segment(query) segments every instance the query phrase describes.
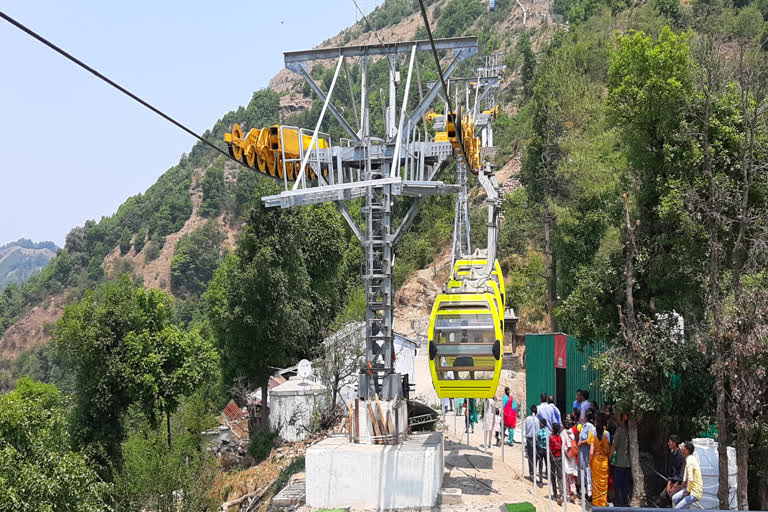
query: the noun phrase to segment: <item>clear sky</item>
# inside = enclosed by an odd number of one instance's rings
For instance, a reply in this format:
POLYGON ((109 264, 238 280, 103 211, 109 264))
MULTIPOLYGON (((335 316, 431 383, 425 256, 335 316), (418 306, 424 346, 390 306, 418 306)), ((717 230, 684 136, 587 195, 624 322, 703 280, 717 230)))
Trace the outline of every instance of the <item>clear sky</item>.
MULTIPOLYGON (((196 140, 0 18, 0 244, 23 237, 36 241, 51 240, 61 247, 70 228, 113 213, 126 198, 146 190, 166 170, 177 163, 181 154, 189 151, 196 140)), ((356 21, 356 10, 351 0, 242 1, 233 3, 134 0, 130 2, 25 0, 0 0, 1 10, 201 134, 226 112, 248 103, 253 91, 267 86, 269 79, 283 67, 282 51, 311 48, 356 21)), ((357 0, 364 12, 370 12, 381 0, 357 0)))

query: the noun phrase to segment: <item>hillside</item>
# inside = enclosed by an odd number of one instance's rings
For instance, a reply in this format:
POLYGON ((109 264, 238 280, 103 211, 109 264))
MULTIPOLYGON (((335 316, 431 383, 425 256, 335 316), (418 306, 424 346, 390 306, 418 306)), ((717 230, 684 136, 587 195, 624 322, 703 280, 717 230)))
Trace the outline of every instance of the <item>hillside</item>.
MULTIPOLYGON (((616 331, 615 297, 594 291, 612 288, 616 277, 614 262, 618 239, 617 198, 629 164, 621 149, 624 142, 606 107, 609 62, 619 34, 638 29, 659 38, 664 25, 693 30, 700 14, 693 6, 668 0, 637 4, 596 0, 515 1, 499 0, 493 13, 479 0, 429 0, 428 12, 436 37, 477 35, 482 54, 503 53, 506 69, 497 99, 502 113, 495 123, 497 177, 504 193, 504 220, 500 234, 500 260, 506 276, 507 295, 521 316, 521 329, 560 329, 588 337, 609 336, 616 331), (582 322, 586 308, 590 322, 582 322), (545 303, 547 293, 557 298, 545 303), (553 263, 554 250, 562 255, 553 263), (542 231, 542 218, 549 221, 542 231)), ((196 303, 223 252, 233 247, 245 212, 256 195, 272 190, 275 184, 260 179, 258 173, 235 166, 199 142, 144 193, 128 198, 113 215, 72 229, 59 256, 21 288, 0 293, 0 353, 14 354, 49 338, 44 323, 54 321, 67 301, 78 300, 89 287, 128 272, 148 287, 161 287, 183 300, 184 318, 190 320, 199 313, 196 303)), ((271 79, 269 88, 255 92, 247 105, 225 114, 203 135, 223 146, 223 133, 237 121, 247 128, 277 123, 313 127, 321 105, 297 75, 282 69, 271 79)), ((418 285, 422 269, 437 265, 452 231, 453 198, 433 197, 424 204, 419 217, 397 250, 396 285, 406 285, 408 297, 428 293, 429 284, 418 285)), ((368 17, 371 24, 383 40, 412 40, 427 37, 412 0, 388 0, 368 17)), ((362 21, 325 40, 320 46, 367 44, 376 41, 376 35, 362 21)), ((474 243, 484 243, 482 199, 471 193, 474 243)), ((318 63, 309 71, 322 87, 328 88, 333 71, 329 63, 318 63)), ((369 79, 383 83, 387 69, 386 59, 371 62, 369 79)), ((371 127, 382 125, 381 98, 371 95, 371 127)), ((330 115, 320 127, 338 141, 343 131, 330 115)), ((434 66, 428 58, 422 64, 422 82, 436 78, 434 66)), ((337 103, 342 110, 350 109, 347 88, 341 86, 337 103)), ((469 75, 479 59, 460 66, 456 75, 469 75)), ((426 306, 417 312, 409 307, 407 324, 426 313, 426 306)), ((727 7, 718 7, 724 16, 733 16, 727 7)), ((681 303, 693 305, 691 297, 680 297, 681 303)), ((353 75, 353 90, 360 90, 353 75)))
POLYGON ((35 243, 27 239, 20 239, 0 247, 0 292, 11 283, 21 284, 40 271, 56 254, 58 247, 52 242, 45 242, 35 243))
MULTIPOLYGON (((602 392, 622 418, 626 412, 632 467, 640 470, 640 460, 668 461, 670 433, 689 440, 716 431, 723 464, 729 444, 736 446, 740 509, 768 508, 768 482, 762 462, 768 453, 768 344, 768 0, 530 0, 498 0, 493 13, 482 0, 426 0, 436 37, 477 35, 482 54, 503 53, 506 69, 497 98, 501 110, 494 123, 496 176, 503 192, 497 255, 504 275, 506 302, 520 314, 519 332, 563 332, 596 354, 582 368, 569 362, 570 373, 590 373, 589 389, 602 392)), ((167 328, 194 343, 215 340, 220 362, 218 384, 255 374, 251 387, 266 386, 273 369, 327 350, 319 341, 330 329, 361 317, 365 294, 358 279, 362 248, 331 204, 279 211, 256 208, 262 195, 274 193, 280 185, 232 163, 198 143, 144 193, 128 198, 113 215, 72 229, 56 258, 21 286, 8 286, 0 296, 0 390, 12 387, 22 374, 72 390, 48 338, 63 309, 96 286, 120 278, 120 282, 96 289, 116 304, 95 305, 83 300, 59 325, 80 368, 79 403, 94 422, 106 417, 105 439, 114 441, 121 419, 109 416, 111 403, 91 398, 101 381, 89 381, 95 369, 108 370, 122 407, 123 377, 132 375, 142 395, 153 396, 153 375, 144 371, 145 319, 162 315, 167 328), (114 336, 114 359, 103 359, 101 328, 135 310, 137 337, 114 336), (174 295, 153 307, 141 285, 168 290, 174 295), (92 335, 87 353, 96 363, 79 357, 80 340, 92 335), (234 246, 238 257, 223 257, 234 246)), ((424 334, 429 308, 447 278, 454 211, 453 196, 428 196, 395 252, 396 329, 412 337, 424 334)), ((298 78, 282 70, 244 106, 221 117, 204 136, 219 144, 234 121, 248 129, 278 123, 314 127, 321 104, 298 78)), ((368 16, 376 35, 363 21, 324 41, 322 45, 363 44, 381 39, 424 39, 414 0, 388 0, 368 16)), ((473 247, 486 246, 487 212, 483 194, 475 187, 468 194, 473 247)), ((649 473, 646 479, 634 478, 634 497, 650 506, 665 483, 649 473)), ((337 106, 352 118, 351 100, 360 90, 360 78, 351 72, 337 90, 337 106)), ((377 59, 368 68, 370 90, 383 89, 389 72, 388 59, 377 59)), ((213 396, 213 379, 188 403, 196 409, 198 397, 218 412, 231 396, 213 396)), ((370 95, 370 125, 379 134, 383 125, 384 93, 370 95)), ((308 70, 322 88, 329 88, 334 69, 328 61, 308 70)), ((437 79, 436 64, 426 55, 419 67, 421 83, 437 79)), ((164 495, 184 496, 205 484, 193 477, 188 488, 170 484, 164 495)), ((320 126, 336 141, 343 135, 340 124, 328 116, 320 126)), ((553 366, 528 360, 527 375, 546 370, 555 382, 553 366)), ((393 202, 394 223, 404 217, 409 199, 393 202)), ((470 76, 481 57, 458 66, 457 76, 470 76)), ((132 469, 148 470, 143 458, 163 452, 143 449, 132 469)), ((350 215, 361 221, 361 201, 348 201, 350 215)), ((449 182, 456 177, 450 166, 442 177, 449 182)), ((169 474, 186 465, 180 462, 167 466, 169 474)), ((134 430, 135 443, 147 434, 134 430)), ((168 449, 172 448, 167 411, 168 449)))
MULTIPOLYGON (((185 290, 183 268, 173 276, 172 267, 180 239, 202 233, 203 225, 216 225, 207 234, 220 239, 223 252, 234 246, 244 208, 253 197, 253 189, 260 180, 256 175, 215 155, 199 143, 144 193, 130 198, 120 206, 115 214, 73 229, 67 237, 64 250, 43 273, 37 276, 19 293, 0 295, 0 352, 6 357, 14 357, 28 348, 48 342, 49 332, 45 324, 55 322, 68 301, 76 300, 91 286, 122 273, 131 273, 147 287, 160 287, 181 298, 194 300, 202 290, 185 290)), ((224 131, 235 121, 250 127, 278 123, 313 126, 317 102, 298 76, 283 69, 274 76, 268 89, 256 92, 248 105, 226 114, 205 135, 210 140, 222 142, 224 131)), ((513 54, 515 40, 523 28, 521 11, 513 1, 498 1, 496 12, 490 13, 478 2, 445 1, 429 2, 429 15, 438 28, 436 36, 447 37, 469 33, 481 35, 481 45, 490 50, 513 54), (471 8, 476 15, 470 19, 450 8, 452 4, 471 8)), ((415 4, 398 0, 386 2, 369 17, 380 37, 394 42, 426 37, 415 4)), ((427 251, 413 249, 419 237, 405 237, 403 253, 411 255, 399 257, 398 280, 400 284, 414 271, 429 264, 450 235, 451 200, 434 201, 433 206, 446 221, 429 228, 438 245, 427 251)), ((555 28, 548 23, 549 9, 544 3, 523 2, 527 11, 527 24, 538 46, 550 37, 555 28)), ((377 37, 361 22, 322 42, 321 46, 373 43, 377 37)), ((325 80, 329 72, 322 63, 311 70, 317 79, 325 80)), ((376 98, 372 98, 372 123, 382 122, 376 98)), ((330 119, 322 128, 338 135, 339 127, 330 119)), ((385 60, 374 63, 371 73, 376 81, 376 69, 384 70, 385 60)), ((506 80, 514 88, 518 73, 510 73, 506 80)), ((512 103, 504 102, 502 109, 513 111, 512 103)))

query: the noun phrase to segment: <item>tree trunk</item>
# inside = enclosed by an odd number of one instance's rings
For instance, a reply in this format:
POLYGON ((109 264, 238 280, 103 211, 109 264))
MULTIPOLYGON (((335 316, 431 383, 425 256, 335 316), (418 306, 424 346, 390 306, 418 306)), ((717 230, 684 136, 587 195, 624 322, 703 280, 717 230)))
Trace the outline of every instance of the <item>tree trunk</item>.
POLYGON ((257 407, 249 402, 247 406, 249 415, 248 420, 249 438, 267 431, 269 426, 268 393, 270 376, 267 373, 260 387, 262 394, 260 410, 257 410, 257 407))
POLYGON ((638 507, 642 506, 645 500, 644 475, 640 463, 640 456, 638 436, 638 428, 637 421, 634 415, 628 415, 628 430, 629 446, 633 483, 633 494, 631 502, 631 507, 638 507))
POLYGON ((545 204, 544 227, 544 231, 545 245, 544 250, 546 258, 548 259, 546 275, 546 284, 547 290, 546 294, 547 312, 550 319, 550 330, 555 333, 554 317, 553 313, 554 305, 554 299, 556 291, 556 285, 554 282, 554 261, 551 240, 551 228, 552 218, 548 203, 545 204))
POLYGON ((736 442, 737 456, 737 488, 738 510, 749 510, 748 495, 748 476, 749 454, 749 441, 748 432, 744 427, 737 429, 737 438, 736 442))
POLYGON ((550 284, 552 292, 552 311, 550 314, 551 332, 558 332, 559 328, 554 313, 554 309, 558 307, 557 282, 558 284, 557 271, 557 252, 552 248, 551 261, 551 284, 550 284))
POLYGON ((332 408, 335 407, 340 389, 341 377, 337 372, 333 377, 332 396, 331 404, 330 404, 332 408))
POLYGON ((722 370, 719 370, 715 377, 715 392, 717 399, 717 408, 716 412, 718 435, 718 456, 719 460, 718 467, 719 474, 718 485, 719 483, 718 493, 719 509, 724 510, 729 510, 728 457, 727 453, 728 441, 728 427, 726 405, 726 400, 724 378, 722 374, 722 370))
POLYGON ((171 432, 170 421, 170 411, 166 409, 166 417, 167 437, 167 441, 169 449, 171 448, 172 444, 171 432))
POLYGON ((762 510, 768 510, 768 479, 763 478, 759 480, 759 489, 758 489, 760 508, 762 510))

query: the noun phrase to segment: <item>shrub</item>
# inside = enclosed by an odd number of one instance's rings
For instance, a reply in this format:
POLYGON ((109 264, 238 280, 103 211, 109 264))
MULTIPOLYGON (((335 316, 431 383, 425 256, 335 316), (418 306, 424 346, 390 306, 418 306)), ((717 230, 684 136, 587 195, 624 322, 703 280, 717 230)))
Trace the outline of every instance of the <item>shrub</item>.
POLYGON ((130 230, 128 228, 124 228, 121 233, 119 240, 119 244, 121 255, 125 255, 129 251, 131 247, 131 238, 132 238, 130 230))
POLYGON ((200 215, 204 217, 214 217, 218 215, 222 212, 225 200, 226 192, 226 184, 224 176, 224 169, 220 167, 213 167, 208 169, 202 181, 201 186, 203 194, 202 202, 199 211, 200 215))
POLYGON ((139 253, 144 247, 146 243, 147 235, 147 231, 146 227, 142 227, 136 234, 134 240, 134 248, 136 253, 139 253))
POLYGON ((248 450, 248 453, 258 462, 266 458, 270 453, 274 446, 274 442, 277 437, 277 433, 269 431, 258 434, 251 437, 248 450))
POLYGON ((176 250, 171 263, 171 288, 174 294, 184 294, 199 295, 204 291, 207 284, 211 279, 215 270, 221 261, 222 251, 221 245, 225 238, 219 229, 215 221, 211 220, 202 226, 183 236, 176 245, 176 250))
POLYGON ((165 243, 165 237, 160 237, 151 241, 146 254, 146 260, 149 261, 155 260, 160 254, 162 250, 165 243))

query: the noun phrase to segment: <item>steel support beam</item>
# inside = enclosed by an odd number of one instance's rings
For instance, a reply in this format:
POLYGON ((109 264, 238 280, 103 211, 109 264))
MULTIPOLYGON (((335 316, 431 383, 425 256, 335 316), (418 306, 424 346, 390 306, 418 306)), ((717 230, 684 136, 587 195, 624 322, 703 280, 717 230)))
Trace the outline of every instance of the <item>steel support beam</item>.
MULTIPOLYGON (((319 148, 318 139, 318 133, 327 108, 331 106, 330 99, 332 94, 341 68, 344 60, 344 56, 341 56, 338 61, 336 68, 329 90, 328 96, 324 98, 324 103, 319 117, 317 121, 309 149, 306 153, 301 163, 300 172, 293 186, 293 190, 296 190, 304 180, 306 173, 306 168, 312 149, 319 148)), ((318 179, 321 183, 325 184, 323 179, 321 173, 317 173, 318 179)))
POLYGON ((401 107, 400 119, 396 134, 396 141, 392 168, 390 177, 394 177, 399 175, 400 165, 399 160, 403 137, 404 122, 409 95, 412 75, 416 52, 416 46, 414 45, 411 53, 405 89, 401 107))
MULTIPOLYGON (((414 110, 410 117, 410 121, 415 123, 422 119, 428 109, 441 90, 440 84, 435 83, 429 90, 424 98, 414 110)), ((469 48, 456 52, 453 60, 444 71, 445 78, 448 79, 459 63, 477 53, 477 47, 476 44, 473 48, 469 48)))
MULTIPOLYGON (((377 56, 397 54, 406 54, 411 51, 411 47, 415 44, 418 51, 431 51, 430 40, 418 40, 420 41, 398 42, 380 44, 316 49, 284 52, 284 61, 287 68, 289 64, 300 63, 315 60, 334 59, 340 56, 349 57, 377 56)), ((459 51, 469 49, 477 50, 477 37, 460 37, 454 38, 434 39, 436 50, 450 50, 459 51)))
MULTIPOLYGON (((336 108, 333 104, 329 102, 330 91, 328 97, 322 91, 308 72, 305 64, 286 64, 286 68, 287 68, 301 75, 321 100, 328 104, 328 109, 341 125, 342 127, 350 136, 354 140, 356 144, 360 144, 361 141, 356 132, 349 124, 340 112, 336 108)), ((342 56, 339 62, 343 61, 343 56, 342 56)))
POLYGON ((452 257, 451 268, 455 266, 456 261, 471 254, 470 228, 468 207, 467 184, 467 169, 462 161, 457 161, 456 178, 459 189, 456 199, 452 249, 452 257))
MULTIPOLYGON (((407 230, 413 222, 418 214, 420 208, 426 200, 426 196, 421 196, 411 206, 393 235, 393 246, 396 246, 400 241, 407 230)), ((440 177, 447 166, 449 160, 443 160, 440 164, 436 166, 428 180, 430 181, 436 180, 440 177)))
POLYGON ((347 209, 345 205, 340 201, 335 201, 335 205, 347 222, 350 228, 353 232, 358 240, 361 242, 363 241, 363 237, 362 232, 360 228, 352 217, 350 213, 347 209))

